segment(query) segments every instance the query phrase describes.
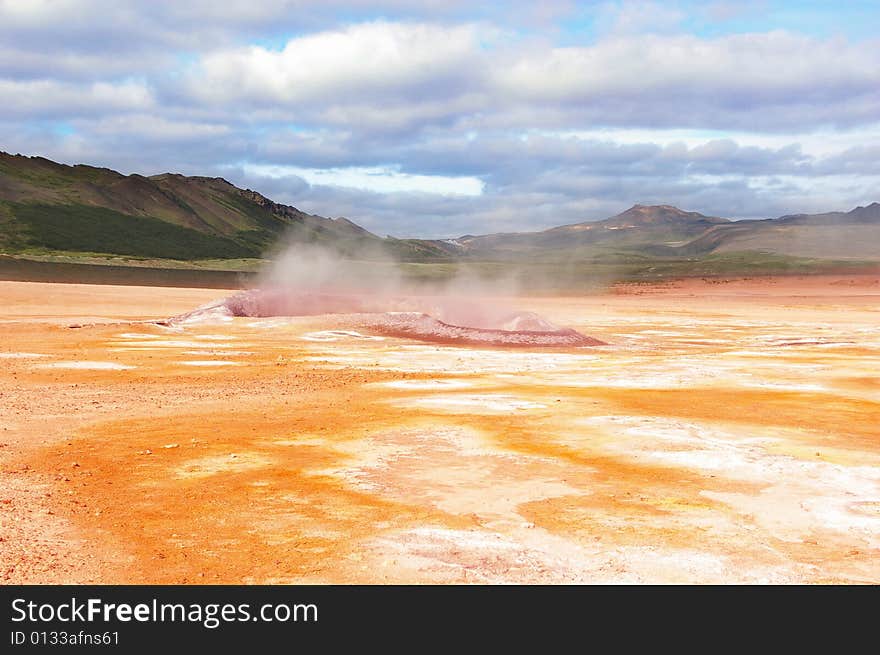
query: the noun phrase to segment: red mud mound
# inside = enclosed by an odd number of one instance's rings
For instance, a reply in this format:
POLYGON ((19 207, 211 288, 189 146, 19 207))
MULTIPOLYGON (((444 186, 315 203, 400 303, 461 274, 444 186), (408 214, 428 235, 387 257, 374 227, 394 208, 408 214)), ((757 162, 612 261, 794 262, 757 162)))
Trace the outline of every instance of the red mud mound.
POLYGON ((306 293, 291 293, 283 291, 265 290, 250 290, 233 295, 222 302, 233 316, 256 317, 289 316, 302 316, 347 313, 369 313, 377 311, 365 297, 346 294, 306 293))
POLYGON ((531 312, 512 312, 446 298, 437 299, 392 297, 265 290, 248 290, 171 319, 170 324, 181 324, 226 317, 257 317, 302 316, 329 314, 359 314, 362 327, 381 334, 447 344, 525 347, 569 347, 606 345, 601 341, 570 329, 560 328, 531 312))
POLYGON ((414 313, 386 313, 380 316, 380 321, 370 326, 378 333, 448 344, 488 345, 493 346, 552 347, 595 346, 605 344, 597 339, 584 335, 572 329, 559 328, 536 330, 510 330, 468 327, 448 324, 426 314, 414 313))

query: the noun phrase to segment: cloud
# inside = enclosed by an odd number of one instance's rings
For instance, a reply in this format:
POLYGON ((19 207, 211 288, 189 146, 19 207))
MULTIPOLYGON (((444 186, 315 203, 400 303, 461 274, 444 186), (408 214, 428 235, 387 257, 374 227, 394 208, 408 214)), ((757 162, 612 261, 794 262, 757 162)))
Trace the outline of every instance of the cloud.
POLYGON ((685 16, 682 11, 669 3, 662 4, 657 2, 639 1, 628 1, 624 2, 605 2, 598 8, 596 21, 602 33, 618 35, 673 31, 679 27, 685 16))
POLYGON ((169 170, 189 174, 218 175, 308 212, 332 216, 345 215, 375 232, 400 236, 452 237, 467 233, 537 229, 609 216, 637 202, 673 204, 705 213, 733 217, 768 217, 798 211, 820 211, 869 203, 880 181, 875 147, 849 147, 821 156, 805 152, 798 143, 769 147, 743 145, 729 138, 664 144, 578 138, 568 135, 536 134, 523 138, 500 133, 463 139, 443 134, 409 143, 407 139, 364 140, 330 131, 324 134, 296 133, 286 149, 279 149, 280 137, 274 133, 254 135, 211 124, 165 122, 136 117, 123 119, 84 119, 72 122, 77 133, 36 142, 32 135, 13 135, 13 123, 0 127, 0 140, 16 151, 45 155, 71 163, 86 161, 130 172, 153 174, 169 170), (469 195, 458 194, 462 179, 476 188, 482 181, 482 193, 469 195), (394 169, 381 162, 398 161, 394 169))
POLYGON ((243 169, 246 175, 284 179, 292 177, 303 179, 314 185, 333 186, 387 193, 406 192, 418 192, 450 196, 479 196, 483 190, 483 183, 476 178, 463 176, 414 175, 400 172, 394 168, 372 167, 355 167, 320 169, 310 169, 298 167, 249 164, 244 164, 243 169))
POLYGON ((87 129, 91 137, 98 138, 147 139, 153 142, 168 143, 173 147, 179 144, 195 142, 200 143, 209 139, 225 139, 232 133, 229 125, 170 120, 163 117, 147 114, 124 114, 116 116, 106 117, 94 122, 79 125, 87 129))
POLYGON ((329 109, 345 103, 357 107, 367 101, 380 102, 388 98, 398 102, 404 100, 419 105, 464 93, 478 82, 470 74, 472 60, 486 35, 472 25, 445 27, 421 24, 402 24, 376 22, 352 26, 340 31, 324 32, 291 40, 280 51, 254 46, 210 53, 201 59, 186 81, 190 93, 197 101, 296 107, 319 103, 329 109))
POLYGON ((816 167, 818 173, 828 176, 880 176, 880 141, 869 144, 852 147, 823 159, 816 167))
POLYGON ((0 80, 0 98, 9 98, 15 101, 0 103, 0 117, 19 117, 28 119, 38 117, 62 117, 67 118, 120 111, 141 111, 153 107, 154 99, 151 90, 145 84, 135 81, 126 81, 118 83, 97 82, 80 84, 50 80, 0 80))
POLYGON ((15 48, 0 44, 0 77, 21 80, 46 79, 47 70, 52 72, 52 79, 77 82, 87 82, 99 79, 117 79, 131 76, 135 73, 144 75, 158 73, 174 63, 174 57, 168 53, 158 52, 146 54, 142 52, 116 53, 110 57, 104 52, 78 52, 41 50, 37 51, 29 48, 15 48))
POLYGON ((880 104, 880 51, 872 44, 851 45, 838 41, 821 41, 780 31, 763 34, 746 34, 707 39, 689 35, 610 38, 590 47, 570 47, 531 51, 496 72, 495 83, 511 101, 534 108, 548 106, 543 122, 568 125, 689 126, 724 128, 776 129, 794 124, 806 127, 829 123, 843 125, 877 121, 880 104))
MULTIPOLYGON (((382 234, 440 236, 535 228, 602 218, 638 202, 663 202, 729 217, 764 217, 790 212, 845 208, 875 200, 880 181, 876 143, 880 137, 880 43, 863 35, 864 8, 851 15, 852 29, 831 39, 786 28, 779 11, 771 24, 757 0, 744 11, 727 2, 708 6, 685 2, 510 2, 503 7, 467 2, 244 0, 209 2, 62 0, 54 2, 0 0, 0 148, 149 174, 167 171, 222 176, 305 210, 332 216, 345 215, 382 234)), ((834 8, 835 25, 846 24, 849 8, 834 8)))
POLYGON ((796 124, 804 128, 833 124, 842 127, 876 122, 880 104, 880 49, 869 43, 849 44, 840 40, 819 40, 782 31, 703 38, 686 34, 613 35, 589 46, 553 47, 542 41, 515 40, 509 33, 477 24, 447 26, 379 21, 293 38, 279 50, 258 46, 214 50, 197 60, 179 87, 168 91, 185 103, 203 106, 246 107, 262 120, 381 130, 409 129, 451 124, 519 128, 568 128, 605 126, 780 130, 796 124))

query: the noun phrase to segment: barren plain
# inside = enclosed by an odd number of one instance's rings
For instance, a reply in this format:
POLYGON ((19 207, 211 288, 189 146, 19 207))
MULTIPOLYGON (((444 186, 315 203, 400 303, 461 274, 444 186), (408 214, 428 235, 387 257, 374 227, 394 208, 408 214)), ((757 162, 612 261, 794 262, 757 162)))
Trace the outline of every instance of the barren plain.
POLYGON ((689 280, 655 285, 621 285, 592 296, 518 298, 515 306, 602 340, 607 346, 559 349, 499 349, 442 345, 372 334, 350 317, 249 318, 167 327, 151 323, 224 296, 217 290, 0 282, 0 579, 5 583, 880 583, 880 276, 689 280))

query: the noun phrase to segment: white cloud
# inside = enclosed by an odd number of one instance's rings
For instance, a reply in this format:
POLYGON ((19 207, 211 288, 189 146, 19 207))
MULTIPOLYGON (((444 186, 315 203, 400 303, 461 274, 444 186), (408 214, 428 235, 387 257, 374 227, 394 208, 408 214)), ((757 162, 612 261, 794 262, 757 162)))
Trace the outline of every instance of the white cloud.
POLYGON ((0 78, 0 97, 11 100, 0 103, 0 116, 16 116, 26 118, 33 118, 45 116, 58 116, 68 118, 99 113, 148 109, 154 105, 153 94, 146 84, 136 81, 125 81, 116 83, 100 82, 77 84, 47 79, 39 80, 12 80, 0 78))
MULTIPOLYGON (((509 66, 497 69, 495 78, 510 95, 534 100, 589 101, 635 98, 662 104, 683 104, 696 98, 705 104, 738 105, 743 112, 768 104, 796 104, 804 100, 837 100, 853 94, 876 94, 880 83, 880 52, 871 45, 850 45, 840 41, 822 41, 779 31, 761 34, 742 34, 709 39, 688 35, 669 36, 649 35, 605 39, 590 47, 571 47, 532 51, 509 66)), ((644 106, 643 113, 650 116, 651 108, 644 106)))
POLYGON ((246 107, 257 120, 298 122, 374 130, 470 123, 467 128, 492 127, 578 129, 600 126, 765 130, 855 125, 876 122, 880 113, 880 50, 875 44, 816 39, 780 31, 706 38, 686 34, 610 36, 588 46, 554 47, 542 41, 518 40, 509 34, 479 25, 448 25, 372 22, 291 39, 280 51, 260 46, 215 50, 204 55, 184 78, 184 101, 207 107, 246 107))
POLYGON ((121 136, 133 139, 145 138, 154 141, 163 141, 175 143, 212 138, 224 138, 232 132, 229 125, 170 120, 160 116, 145 114, 125 114, 107 117, 86 124, 80 123, 78 125, 87 129, 89 133, 96 137, 121 136))
POLYGON ((637 201, 680 204, 691 210, 741 217, 848 207, 870 201, 880 185, 876 143, 880 143, 880 43, 855 37, 827 39, 784 31, 731 33, 746 24, 761 26, 760 0, 750 3, 745 22, 729 2, 692 10, 688 4, 633 1, 574 3, 564 0, 498 6, 403 0, 233 0, 229 3, 89 0, 0 0, 0 143, 4 149, 146 173, 166 171, 223 176, 310 211, 350 217, 377 231, 420 236, 533 228, 605 217, 637 201), (686 30, 718 13, 731 26, 695 34, 686 30))
POLYGON ((0 0, 0 16, 7 22, 13 22, 16 26, 35 25, 44 25, 46 21, 59 20, 65 20, 75 15, 80 11, 90 8, 93 3, 76 0, 0 0))
POLYGON ((213 102, 227 102, 245 99, 260 103, 293 104, 321 100, 332 106, 344 98, 356 101, 363 93, 412 93, 411 100, 418 102, 422 95, 432 96, 443 89, 433 88, 437 80, 447 78, 458 87, 451 90, 459 94, 469 76, 472 60, 486 35, 472 25, 444 27, 434 25, 376 22, 351 26, 343 30, 314 34, 291 40, 280 52, 257 46, 210 53, 203 58, 189 80, 192 92, 200 99, 213 102))
POLYGON ((313 185, 334 186, 370 191, 378 193, 410 193, 414 192, 458 196, 479 196, 483 191, 483 184, 478 178, 462 176, 458 177, 406 174, 390 168, 376 167, 361 167, 318 169, 307 169, 289 166, 245 164, 242 167, 245 174, 260 177, 277 178, 298 177, 313 185))
POLYGON ((86 81, 110 77, 115 78, 129 76, 136 72, 141 74, 150 73, 157 74, 173 63, 174 59, 170 53, 150 53, 148 57, 142 52, 115 53, 111 58, 101 52, 84 52, 37 50, 27 47, 10 47, 0 44, 0 77, 7 77, 20 80, 35 79, 46 79, 46 72, 51 70, 53 80, 82 80, 86 81))
POLYGON ((649 2, 642 0, 630 1, 606 2, 599 7, 597 13, 597 22, 601 31, 613 34, 634 34, 650 32, 662 32, 677 29, 685 16, 682 11, 668 3, 649 2))
POLYGON ((602 141, 620 144, 654 144, 665 147, 680 143, 689 148, 696 148, 714 140, 731 140, 741 147, 750 147, 777 150, 797 146, 806 155, 817 158, 832 157, 850 149, 858 148, 869 143, 880 143, 880 122, 872 125, 865 125, 853 130, 837 130, 825 128, 802 132, 751 132, 740 130, 668 129, 663 130, 639 128, 605 128, 590 130, 537 130, 533 133, 553 138, 574 138, 584 141, 602 141))

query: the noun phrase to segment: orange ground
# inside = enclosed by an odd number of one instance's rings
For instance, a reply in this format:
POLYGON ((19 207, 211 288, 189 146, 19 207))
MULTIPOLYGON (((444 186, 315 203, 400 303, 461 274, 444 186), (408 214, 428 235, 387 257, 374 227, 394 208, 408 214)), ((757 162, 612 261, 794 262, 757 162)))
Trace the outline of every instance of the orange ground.
POLYGON ((611 343, 607 347, 539 352, 454 348, 389 338, 376 339, 344 317, 245 320, 172 329, 136 322, 182 312, 223 295, 222 291, 0 282, 0 574, 6 583, 401 582, 880 582, 880 280, 873 278, 788 278, 624 286, 594 297, 522 299, 517 305, 611 343))

